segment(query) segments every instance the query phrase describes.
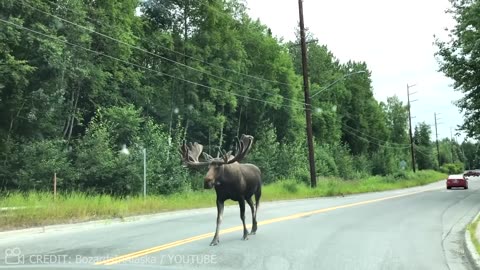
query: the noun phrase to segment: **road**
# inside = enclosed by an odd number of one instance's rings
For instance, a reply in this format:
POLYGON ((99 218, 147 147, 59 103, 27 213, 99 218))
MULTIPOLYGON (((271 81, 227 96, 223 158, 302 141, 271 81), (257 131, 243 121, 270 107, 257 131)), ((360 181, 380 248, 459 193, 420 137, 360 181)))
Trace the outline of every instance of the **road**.
POLYGON ((381 269, 396 270, 429 269, 442 270, 471 269, 464 253, 463 236, 465 225, 480 211, 480 178, 471 178, 469 190, 446 190, 443 181, 420 187, 401 190, 337 197, 264 203, 260 206, 258 217, 260 224, 257 234, 246 241, 241 240, 241 223, 237 206, 228 206, 225 211, 219 246, 209 246, 215 226, 216 208, 183 211, 140 217, 124 222, 97 222, 82 224, 47 227, 45 231, 33 230, 0 233, 0 268, 13 269, 259 269, 381 269))

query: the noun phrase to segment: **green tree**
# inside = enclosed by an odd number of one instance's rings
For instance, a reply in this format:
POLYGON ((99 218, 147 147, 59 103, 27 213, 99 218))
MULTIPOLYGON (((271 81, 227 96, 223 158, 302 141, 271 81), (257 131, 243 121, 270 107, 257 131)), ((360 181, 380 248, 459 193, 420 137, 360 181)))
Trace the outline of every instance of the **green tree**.
POLYGON ((415 128, 414 134, 415 152, 417 164, 419 169, 433 169, 435 166, 435 161, 433 153, 433 146, 431 142, 431 127, 424 122, 420 122, 415 128))
POLYGON ((468 169, 473 169, 480 168, 480 162, 478 150, 479 150, 479 145, 478 143, 474 143, 470 141, 465 141, 460 145, 461 149, 461 150, 464 154, 465 158, 465 168, 468 169))
POLYGON ((408 132, 407 134, 408 126, 408 114, 407 107, 399 100, 398 96, 387 97, 387 103, 381 103, 387 120, 387 125, 389 136, 389 141, 395 144, 404 144, 408 143, 408 132))
POLYGON ((456 19, 456 24, 452 29, 448 29, 450 40, 444 41, 437 39, 438 52, 435 54, 439 56, 440 64, 440 70, 448 77, 453 79, 455 89, 464 93, 464 97, 457 101, 457 105, 464 113, 464 121, 460 129, 466 131, 468 136, 477 138, 480 134, 480 93, 478 89, 480 85, 480 64, 478 60, 480 53, 480 48, 477 43, 480 38, 480 20, 478 20, 480 13, 480 1, 476 0, 450 0, 452 7, 447 11, 456 19))

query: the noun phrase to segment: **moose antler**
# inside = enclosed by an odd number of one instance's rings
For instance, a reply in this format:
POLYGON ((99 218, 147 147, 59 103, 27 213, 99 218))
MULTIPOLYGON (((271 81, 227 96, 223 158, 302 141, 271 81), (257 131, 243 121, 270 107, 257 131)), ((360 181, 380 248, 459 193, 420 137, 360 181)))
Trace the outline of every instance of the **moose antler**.
POLYGON ((192 143, 194 144, 190 143, 188 145, 184 142, 182 146, 180 146, 180 152, 184 165, 190 167, 195 167, 208 166, 210 162, 209 161, 205 162, 201 162, 199 161, 199 157, 202 152, 203 148, 203 145, 196 143, 198 142, 192 143))
POLYGON ((243 160, 250 150, 252 146, 253 142, 253 136, 243 134, 240 140, 237 138, 238 149, 237 152, 234 157, 229 159, 228 155, 224 155, 224 157, 225 163, 229 164, 243 160))
POLYGON ((188 144, 184 143, 180 148, 180 152, 184 166, 189 167, 198 167, 207 166, 210 164, 229 164, 243 160, 250 150, 252 146, 253 142, 253 136, 243 134, 240 140, 237 137, 237 152, 235 156, 231 156, 231 151, 227 152, 221 149, 222 154, 221 157, 215 158, 206 153, 203 153, 204 157, 206 161, 199 162, 199 157, 202 153, 203 145, 196 143, 198 142, 188 144))

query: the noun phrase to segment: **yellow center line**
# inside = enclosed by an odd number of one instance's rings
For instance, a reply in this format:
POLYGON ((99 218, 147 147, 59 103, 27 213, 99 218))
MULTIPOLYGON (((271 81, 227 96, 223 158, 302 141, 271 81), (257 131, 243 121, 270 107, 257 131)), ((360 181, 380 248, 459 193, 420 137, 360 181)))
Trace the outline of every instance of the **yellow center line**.
MULTIPOLYGON (((150 254, 196 241, 208 238, 213 237, 214 233, 207 233, 200 235, 191 237, 146 249, 105 260, 95 263, 95 265, 110 265, 119 263, 150 254)), ((428 191, 439 189, 438 187, 430 189, 397 195, 380 198, 353 203, 337 206, 299 213, 258 222, 258 226, 296 219, 308 216, 345 208, 368 204, 416 194, 428 191)), ((242 225, 241 225, 222 230, 218 233, 223 234, 244 230, 242 225)), ((250 228, 251 224, 246 226, 250 228)))

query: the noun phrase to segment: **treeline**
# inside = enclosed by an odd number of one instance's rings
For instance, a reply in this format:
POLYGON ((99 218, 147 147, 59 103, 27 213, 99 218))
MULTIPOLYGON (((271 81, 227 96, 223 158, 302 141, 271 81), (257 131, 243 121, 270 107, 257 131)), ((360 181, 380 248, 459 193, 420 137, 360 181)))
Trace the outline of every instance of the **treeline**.
MULTIPOLYGON (((193 173, 181 168, 177 148, 183 140, 201 142, 210 155, 216 155, 219 147, 226 149, 233 147, 234 138, 244 133, 254 135, 256 142, 248 160, 259 165, 263 171, 266 184, 286 177, 309 181, 299 42, 285 42, 273 36, 269 28, 247 16, 245 2, 238 0, 145 0, 56 1, 52 0, 3 0, 0 6, 0 190, 50 190, 55 172, 59 189, 127 195, 139 193, 142 189, 143 149, 147 151, 148 193, 168 193, 201 188, 201 172, 193 173)), ((349 180, 373 174, 397 174, 410 168, 406 106, 396 97, 391 97, 385 103, 376 101, 373 96, 370 73, 366 63, 351 61, 342 64, 329 49, 312 38, 307 45, 313 108, 317 176, 338 176, 349 180)), ((445 139, 440 144, 440 165, 457 162, 472 167, 477 167, 476 145, 464 145, 445 139)), ((420 169, 439 168, 429 125, 417 126, 415 133, 417 163, 420 169)))

